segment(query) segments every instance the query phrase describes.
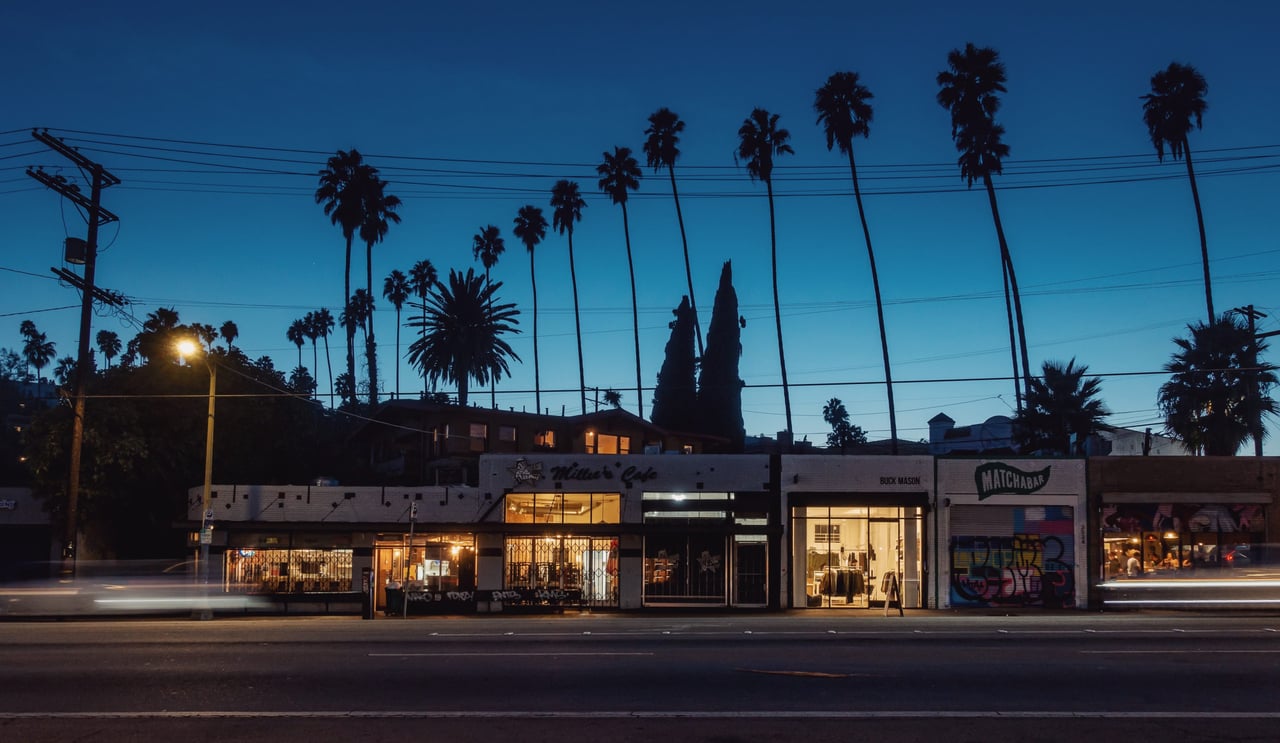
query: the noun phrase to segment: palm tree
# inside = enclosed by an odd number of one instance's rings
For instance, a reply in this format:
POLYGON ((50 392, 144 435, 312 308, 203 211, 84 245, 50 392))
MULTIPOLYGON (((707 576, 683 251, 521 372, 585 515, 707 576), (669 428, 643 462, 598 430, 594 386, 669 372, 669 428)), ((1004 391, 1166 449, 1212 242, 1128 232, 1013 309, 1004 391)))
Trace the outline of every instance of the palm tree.
POLYGON ((330 311, 326 307, 315 311, 313 318, 315 331, 319 338, 323 339, 326 349, 326 359, 328 374, 330 381, 330 404, 332 407, 332 400, 334 392, 334 377, 332 373, 331 358, 327 339, 335 326, 335 321, 330 311))
POLYGON ((1259 340, 1244 322, 1233 315, 1225 313, 1212 322, 1189 325, 1190 337, 1173 339, 1179 350, 1164 367, 1172 376, 1159 390, 1158 403, 1166 421, 1166 429, 1181 439, 1189 452, 1215 456, 1234 456, 1248 437, 1261 435, 1254 429, 1263 416, 1277 414, 1276 402, 1266 393, 1277 381, 1275 365, 1255 360, 1266 348, 1266 341, 1259 340))
POLYGON ((620 409, 622 402, 622 395, 619 391, 609 388, 604 391, 603 396, 604 402, 615 409, 620 409))
POLYGON ((1029 390, 1029 362, 1021 302, 1016 275, 1000 217, 991 175, 1003 173, 1001 159, 1009 155, 1009 147, 1002 142, 1004 128, 995 123, 994 116, 1000 104, 997 94, 1005 92, 1005 69, 994 48, 977 48, 969 42, 963 50, 952 50, 948 56, 949 70, 938 73, 936 81, 940 88, 936 100, 951 113, 952 135, 957 151, 961 152, 958 162, 962 177, 970 188, 975 180, 981 179, 987 191, 1000 249, 1012 354, 1017 411, 1021 411, 1023 397, 1029 390), (1018 362, 1018 352, 1014 350, 1015 333, 1014 320, 1015 314, 1017 347, 1021 354, 1021 373, 1018 362), (1020 373, 1024 384, 1018 384, 1020 373))
POLYGON ((399 374, 399 357, 401 317, 402 308, 409 296, 410 290, 409 279, 403 272, 394 268, 389 275, 384 279, 383 292, 384 297, 392 303, 396 313, 395 370, 395 391, 392 398, 398 397, 400 389, 399 374))
POLYGON ((643 399, 640 349, 638 329, 638 307, 633 259, 629 236, 629 226, 627 208, 628 192, 638 189, 641 172, 638 165, 629 148, 616 146, 613 153, 603 152, 603 161, 597 168, 597 172, 601 177, 598 182, 599 188, 610 197, 612 203, 620 205, 623 217, 624 235, 630 279, 631 296, 633 307, 633 334, 635 345, 635 358, 638 416, 643 418, 643 399))
POLYGON ((765 183, 767 191, 770 225, 772 285, 786 423, 786 429, 789 439, 793 434, 793 427, 784 349, 778 288, 777 251, 772 175, 775 156, 795 153, 788 143, 790 132, 777 126, 779 116, 761 108, 755 108, 738 130, 739 145, 735 153, 735 160, 745 160, 748 173, 752 180, 759 180, 765 183))
POLYGON ((533 349, 535 372, 535 412, 541 413, 539 356, 538 345, 538 308, 536 278, 534 267, 534 248, 544 239, 548 225, 541 209, 532 205, 526 205, 520 208, 514 222, 513 234, 525 245, 529 257, 532 295, 533 319, 532 323, 533 349))
POLYGON ((291 323, 286 332, 286 336, 288 340, 296 345, 298 352, 298 367, 303 367, 301 352, 306 339, 306 325, 303 319, 296 319, 291 323))
POLYGON ((1213 323, 1215 318, 1213 307, 1206 233, 1188 138, 1193 122, 1196 129, 1202 128, 1202 115, 1206 109, 1207 82, 1193 66, 1174 62, 1151 77, 1151 93, 1143 96, 1143 117, 1159 159, 1162 163, 1166 144, 1173 159, 1185 158, 1195 209, 1201 248, 1206 300, 1209 323, 1213 323))
POLYGON ((100 330, 96 336, 96 344, 99 350, 102 354, 106 363, 107 368, 110 368, 112 359, 119 354, 122 348, 122 344, 119 335, 112 331, 106 330, 100 330))
MULTIPOLYGON (((473 237, 473 258, 480 260, 485 270, 485 278, 486 284, 490 282, 490 269, 497 264, 500 256, 505 250, 505 244, 498 227, 489 224, 473 237)), ((491 387, 491 407, 496 408, 496 377, 490 379, 491 387)))
POLYGON ((54 370, 53 375, 60 386, 69 386, 74 380, 74 376, 76 372, 77 360, 71 356, 65 356, 58 360, 54 370))
POLYGON ((43 382, 42 369, 56 358, 56 350, 54 342, 49 341, 45 333, 36 331, 25 340, 23 346, 23 356, 29 366, 35 368, 38 393, 43 382))
MULTIPOLYGON (((313 379, 318 378, 318 360, 317 341, 320 336, 320 330, 317 324, 316 316, 316 312, 307 312, 302 320, 304 336, 309 340, 313 350, 313 367, 316 375, 313 379)), ((318 381, 316 386, 318 389, 318 381)))
POLYGON ((384 239, 392 223, 398 224, 401 220, 396 211, 402 204, 399 198, 385 192, 387 182, 378 177, 376 168, 368 167, 362 171, 364 175, 363 196, 364 218, 360 228, 361 239, 366 243, 367 293, 370 299, 369 313, 364 321, 366 332, 366 350, 369 368, 369 399, 371 405, 376 405, 379 387, 378 382, 375 331, 373 324, 372 250, 374 245, 384 239))
POLYGON ((1084 456, 1087 441, 1094 433, 1110 428, 1102 422, 1111 413, 1102 401, 1097 398, 1101 390, 1101 380, 1096 377, 1084 379, 1089 367, 1085 365, 1076 366, 1074 358, 1064 365, 1059 362, 1047 361, 1042 364, 1042 376, 1030 378, 1030 387, 1022 413, 1014 419, 1015 438, 1022 453, 1038 453, 1062 456, 1084 456))
MULTIPOLYGON (((351 251, 353 238, 364 222, 364 199, 360 189, 363 171, 368 168, 357 150, 346 151, 338 150, 335 156, 329 158, 325 169, 319 171, 319 186, 314 195, 315 203, 323 205, 323 210, 333 224, 340 227, 346 243, 344 278, 344 307, 349 303, 351 296, 351 251)), ((347 372, 354 386, 355 370, 353 341, 355 328, 343 325, 347 331, 347 372)))
POLYGON ((235 322, 228 320, 223 323, 220 328, 220 334, 227 344, 227 350, 229 354, 233 349, 233 342, 239 336, 238 327, 235 322))
MULTIPOLYGON (((457 384, 459 405, 466 405, 470 379, 482 384, 509 371, 508 359, 520 360, 502 336, 508 333, 518 332, 518 310, 510 303, 495 303, 495 295, 503 282, 491 284, 469 269, 465 275, 451 269, 448 285, 439 285, 426 299, 426 320, 421 324, 422 336, 411 343, 408 353, 410 363, 419 366, 428 377, 457 384)), ((407 323, 413 327, 419 324, 415 318, 407 323)))
MULTIPOLYGON (((438 273, 430 260, 424 259, 419 261, 409 270, 410 291, 419 298, 422 311, 422 323, 421 327, 425 328, 426 312, 426 299, 438 281, 438 273)), ((423 397, 427 395, 427 380, 424 374, 424 380, 423 397)))
POLYGON ((664 106, 649 116, 649 126, 644 133, 648 136, 643 146, 648 165, 656 173, 662 168, 666 168, 669 174, 682 242, 688 292, 693 318, 699 358, 704 353, 702 336, 697 314, 686 233, 682 215, 674 171, 674 165, 680 154, 678 147, 680 133, 685 129, 685 122, 674 112, 664 106))
MULTIPOLYGON (((23 320, 20 324, 20 334, 24 340, 24 350, 26 345, 36 342, 41 334, 40 334, 34 321, 29 320, 23 320)), ((24 351, 24 358, 26 362, 25 378, 29 381, 31 378, 30 368, 32 364, 24 351)))
POLYGON ((567 180, 560 180, 553 186, 550 204, 553 210, 552 226, 561 234, 568 234, 568 248, 575 316, 575 326, 578 356, 581 405, 581 413, 586 414, 585 382, 580 317, 573 244, 574 223, 581 220, 581 211, 587 206, 580 194, 578 183, 567 180))
POLYGON ((855 198, 868 255, 876 304, 888 401, 892 454, 898 454, 896 418, 890 363, 882 301, 874 252, 862 200, 852 144, 855 136, 868 137, 873 111, 869 102, 873 95, 860 81, 857 72, 836 72, 830 76, 825 84, 816 91, 814 106, 817 116, 817 123, 824 127, 828 150, 836 146, 848 157, 855 198))

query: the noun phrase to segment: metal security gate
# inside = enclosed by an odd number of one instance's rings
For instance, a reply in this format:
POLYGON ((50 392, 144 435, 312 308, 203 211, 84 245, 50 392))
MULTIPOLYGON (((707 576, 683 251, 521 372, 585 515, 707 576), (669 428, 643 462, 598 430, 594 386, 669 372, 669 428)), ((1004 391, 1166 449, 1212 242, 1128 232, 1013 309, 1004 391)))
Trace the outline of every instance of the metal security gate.
POLYGON ((762 536, 759 540, 737 536, 734 543, 734 554, 733 606, 765 606, 767 602, 767 543, 762 536))
POLYGON ((551 536, 547 537, 507 537, 504 588, 525 592, 533 602, 590 607, 617 607, 619 603, 617 576, 617 538, 551 536))
POLYGON ((950 508, 950 599, 953 606, 986 607, 1014 606, 1071 607, 1075 602, 1074 511, 1068 506, 955 505, 950 508))

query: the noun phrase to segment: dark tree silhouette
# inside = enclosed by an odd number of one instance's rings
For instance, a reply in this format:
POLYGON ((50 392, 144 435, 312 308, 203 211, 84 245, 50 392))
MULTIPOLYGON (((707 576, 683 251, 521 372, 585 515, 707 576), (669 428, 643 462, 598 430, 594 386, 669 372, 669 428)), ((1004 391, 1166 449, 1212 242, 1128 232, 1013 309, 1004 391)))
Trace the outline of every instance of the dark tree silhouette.
POLYGON ((1179 350, 1164 367, 1172 376, 1159 390, 1158 403, 1170 433, 1180 438, 1188 452, 1215 456, 1233 456, 1251 435, 1255 435, 1255 424, 1265 415, 1275 415, 1278 409, 1268 390, 1277 383, 1276 366, 1257 360, 1267 347, 1265 341, 1258 340, 1245 323, 1233 315, 1223 313, 1214 322, 1189 325, 1190 337, 1173 339, 1179 350))
POLYGON ((635 349, 635 365, 637 390, 637 416, 644 418, 640 346, 638 327, 638 309, 633 258, 630 241, 627 205, 629 192, 638 189, 641 172, 629 148, 616 146, 613 153, 603 152, 603 161, 597 168, 597 172, 601 177, 598 182, 599 188, 610 197, 611 201, 621 207, 633 310, 633 334, 635 349))
MULTIPOLYGON (((364 203, 360 185, 364 177, 363 171, 367 169, 359 152, 353 149, 349 151, 338 150, 336 154, 328 159, 326 167, 319 172, 319 185, 314 195, 315 202, 322 205, 324 214, 330 217, 331 223, 340 228, 345 240, 344 289, 344 307, 348 304, 352 295, 350 278, 352 244, 355 235, 364 222, 364 203)), ((346 372, 351 380, 355 380, 354 345, 354 326, 344 325, 347 335, 346 372)))
POLYGON ((96 343, 99 350, 102 354, 106 363, 106 368, 111 368, 111 360, 121 352, 122 344, 119 335, 112 331, 106 330, 100 330, 96 336, 96 343))
MULTIPOLYGON (((505 251, 505 242, 498 227, 489 224, 473 237, 473 257, 481 262, 485 270, 485 282, 490 283, 490 271, 492 267, 496 266, 501 256, 505 251)), ((496 408, 496 376, 490 378, 491 394, 491 407, 496 408)))
POLYGON ((513 234, 525 245, 529 258, 532 295, 532 331, 535 377, 535 412, 541 413, 540 394, 540 374, 538 340, 538 298, 534 260, 535 248, 545 237, 548 224, 540 208, 530 205, 526 205, 520 208, 514 220, 513 234))
POLYGON ((742 351, 740 333, 744 323, 739 317, 737 296, 733 286, 731 262, 724 262, 709 324, 706 350, 701 360, 697 406, 700 432, 726 438, 730 453, 743 452, 745 435, 741 401, 742 381, 739 375, 739 364, 742 351))
POLYGON ((287 339, 297 347, 298 357, 298 367, 302 367, 302 348, 306 340, 306 327, 304 319, 295 319, 287 329, 286 334, 287 339))
MULTIPOLYGON (((422 323, 421 327, 425 328, 426 309, 425 304, 426 299, 438 281, 438 273, 430 260, 424 259, 415 263, 409 274, 411 291, 420 301, 417 305, 422 311, 422 323)), ((423 398, 427 396, 427 379, 424 374, 423 398)))
POLYGON ((1096 377, 1084 379, 1089 367, 1082 365, 1077 367, 1073 359, 1064 365, 1059 362, 1047 361, 1042 364, 1042 376, 1030 378, 1030 390, 1021 415, 1014 419, 1014 433, 1016 442, 1023 453, 1037 453, 1064 456, 1084 456, 1088 437, 1108 427, 1102 422, 1110 413, 1103 402, 1097 398, 1101 390, 1101 380, 1096 377))
POLYGON ((693 284, 687 239, 673 166, 681 153, 678 147, 680 133, 685 129, 685 122, 674 112, 664 106, 649 116, 649 127, 643 132, 648 136, 643 146, 647 164, 656 174, 661 168, 666 168, 670 178, 674 203, 681 237, 687 284, 695 331, 698 356, 702 355, 704 350, 693 284))
POLYGON ((851 423, 850 416, 843 402, 837 398, 832 398, 823 406, 823 418, 832 428, 832 432, 827 435, 827 447, 839 449, 840 454, 845 454, 847 449, 867 443, 867 438, 863 429, 851 423))
POLYGON ((316 333, 324 342, 326 349, 326 358, 327 370, 330 381, 330 396, 329 403, 332 407, 335 390, 334 377, 332 373, 331 358, 328 342, 328 338, 335 326, 335 320, 328 308, 322 308, 314 312, 314 324, 316 333))
POLYGON ((675 319, 669 325, 671 333, 665 348, 665 355, 655 388, 651 419, 654 424, 673 431, 691 432, 697 429, 697 410, 696 363, 694 353, 694 319, 689 297, 683 297, 681 303, 673 312, 675 319))
POLYGON ((940 87, 936 101, 951 113, 952 136, 960 155, 958 162, 962 177, 970 188, 976 179, 985 185, 999 243, 1009 328, 1017 410, 1021 412, 1023 399, 1029 389, 1026 379, 1030 371, 1020 294, 1014 267, 999 214, 992 175, 1002 173, 1002 159, 1009 155, 1009 147, 1002 142, 1004 128, 995 123, 994 116, 1001 102, 996 94, 1005 92, 1006 69, 993 48, 977 48, 969 42, 963 50, 953 49, 948 56, 949 69, 938 73, 936 81, 940 87), (1021 367, 1018 360, 1021 353, 1021 367))
MULTIPOLYGON (((489 283, 469 268, 465 275, 451 269, 448 284, 439 284, 426 300, 426 316, 422 336, 409 346, 409 362, 423 369, 428 377, 457 384, 459 405, 466 406, 470 379, 483 385, 492 378, 509 373, 508 359, 520 360, 503 336, 509 333, 518 333, 518 311, 513 303, 496 303, 495 296, 503 282, 489 283)), ((409 326, 417 326, 417 321, 410 319, 409 326)))
POLYGON ((553 210, 553 227, 561 234, 567 233, 570 271, 574 306, 575 328, 578 354, 581 412, 586 413, 586 393, 582 341, 582 336, 573 243, 574 223, 581 221, 581 212, 586 206, 576 182, 561 179, 553 186, 550 204, 553 210))
POLYGON ((371 302, 368 314, 363 318, 366 331, 366 351, 369 370, 369 405, 377 405, 379 389, 375 333, 372 300, 374 296, 372 276, 372 254, 373 246, 384 239, 392 223, 398 224, 401 220, 396 211, 401 205, 401 199, 386 192, 387 182, 381 179, 376 168, 367 166, 360 171, 362 175, 360 187, 363 199, 363 220, 360 227, 360 237, 366 244, 366 291, 371 302))
POLYGON ((1174 62, 1151 77, 1151 93, 1143 96, 1143 117, 1159 160, 1163 161, 1165 146, 1169 148, 1170 154, 1174 160, 1184 157, 1193 198, 1201 247, 1205 294, 1209 323, 1213 323, 1215 318, 1213 306, 1206 233, 1188 138, 1191 127, 1201 128, 1203 114, 1206 109, 1207 84, 1203 76, 1193 67, 1174 62))
POLYGON ((744 122, 738 131, 739 145, 735 153, 735 159, 745 161, 748 173, 753 180, 761 180, 766 184, 769 212, 771 248, 771 268, 776 330, 778 344, 787 434, 789 447, 794 434, 785 357, 778 288, 777 248, 772 177, 774 158, 783 154, 795 154, 789 143, 789 131, 778 127, 779 116, 757 107, 744 122))
POLYGON ((891 454, 898 454, 898 441, 891 369, 883 307, 876 262, 858 180, 853 148, 853 139, 857 136, 868 137, 873 111, 869 101, 874 95, 860 82, 857 72, 836 72, 830 76, 825 84, 816 91, 814 106, 819 124, 824 128, 828 149, 837 148, 848 157, 855 198, 868 256, 876 305, 886 384, 890 426, 891 454))
POLYGON ((396 318, 395 357, 395 388, 394 397, 399 397, 400 389, 399 369, 400 365, 399 360, 401 317, 402 308, 410 295, 410 282, 405 273, 397 269, 393 269, 384 280, 383 289, 383 296, 391 302, 395 310, 396 318))

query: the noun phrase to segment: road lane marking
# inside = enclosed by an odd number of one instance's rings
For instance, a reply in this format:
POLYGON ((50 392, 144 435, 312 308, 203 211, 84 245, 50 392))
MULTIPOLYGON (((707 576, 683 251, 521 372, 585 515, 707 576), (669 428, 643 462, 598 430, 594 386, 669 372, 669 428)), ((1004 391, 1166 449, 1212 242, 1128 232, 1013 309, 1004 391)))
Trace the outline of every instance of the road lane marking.
POLYGON ((771 675, 797 677, 824 678, 838 679, 843 678, 849 678, 856 675, 861 676, 870 676, 870 674, 857 674, 808 671, 772 670, 760 669, 739 668, 734 670, 741 672, 771 675))
POLYGON ((1272 654, 1280 653, 1280 650, 1259 650, 1255 649, 1241 650, 1177 650, 1167 649, 1165 650, 1080 650, 1081 654, 1136 654, 1159 655, 1188 654, 1272 654))
POLYGON ((0 712, 0 720, 42 719, 89 720, 122 719, 374 719, 392 718, 413 719, 652 719, 838 719, 842 720, 893 719, 1120 719, 1166 721, 1172 719, 1199 720, 1280 720, 1280 712, 1230 712, 1174 710, 1158 711, 1125 711, 1001 710, 981 711, 959 710, 739 710, 695 711, 684 710, 624 711, 512 711, 498 710, 432 711, 428 710, 236 711, 232 710, 56 712, 0 712))
POLYGON ((607 656, 653 656, 654 652, 503 652, 499 653, 491 652, 432 652, 418 653, 398 652, 396 653, 369 653, 367 657, 529 657, 552 656, 590 656, 594 657, 607 656))

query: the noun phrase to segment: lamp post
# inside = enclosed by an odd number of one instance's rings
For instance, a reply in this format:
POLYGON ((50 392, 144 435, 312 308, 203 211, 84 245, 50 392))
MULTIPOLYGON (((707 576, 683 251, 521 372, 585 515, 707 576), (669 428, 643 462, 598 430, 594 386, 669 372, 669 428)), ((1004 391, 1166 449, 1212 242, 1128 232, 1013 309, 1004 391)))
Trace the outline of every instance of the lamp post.
MULTIPOLYGON (((198 582, 202 591, 207 599, 209 578, 209 547, 212 537, 209 522, 211 518, 211 481, 213 453, 216 393, 216 364, 206 356, 205 363, 210 375, 204 469, 202 489, 200 530, 198 537, 199 548, 197 562, 198 582)), ((184 339, 178 343, 178 350, 183 359, 195 356, 201 348, 198 343, 189 339, 184 339)), ((195 612, 194 617, 198 619, 212 619, 212 611, 206 604, 195 612)))

